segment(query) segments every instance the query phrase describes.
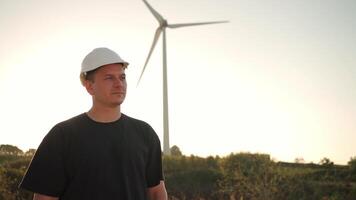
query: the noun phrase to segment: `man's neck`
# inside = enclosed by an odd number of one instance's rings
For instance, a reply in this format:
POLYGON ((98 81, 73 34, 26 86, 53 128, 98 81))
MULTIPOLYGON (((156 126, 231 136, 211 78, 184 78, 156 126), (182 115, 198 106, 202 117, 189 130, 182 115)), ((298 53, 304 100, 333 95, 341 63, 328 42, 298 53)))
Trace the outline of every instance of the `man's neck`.
POLYGON ((120 106, 115 108, 101 107, 93 106, 87 113, 88 116, 95 121, 100 122, 106 123, 111 122, 117 121, 121 116, 120 106))

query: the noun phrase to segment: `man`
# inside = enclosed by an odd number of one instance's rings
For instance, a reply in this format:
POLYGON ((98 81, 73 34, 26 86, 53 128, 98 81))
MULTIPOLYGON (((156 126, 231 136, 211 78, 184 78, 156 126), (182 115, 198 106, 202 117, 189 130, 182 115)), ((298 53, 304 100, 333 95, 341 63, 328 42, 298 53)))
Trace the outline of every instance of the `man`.
POLYGON ((35 192, 34 200, 141 200, 167 200, 167 195, 163 179, 160 141, 153 129, 145 122, 132 118, 121 113, 121 105, 125 99, 127 85, 125 71, 128 63, 112 50, 105 48, 96 48, 83 59, 80 78, 83 85, 92 97, 92 108, 87 112, 55 125, 45 137, 41 143, 19 187, 35 192))

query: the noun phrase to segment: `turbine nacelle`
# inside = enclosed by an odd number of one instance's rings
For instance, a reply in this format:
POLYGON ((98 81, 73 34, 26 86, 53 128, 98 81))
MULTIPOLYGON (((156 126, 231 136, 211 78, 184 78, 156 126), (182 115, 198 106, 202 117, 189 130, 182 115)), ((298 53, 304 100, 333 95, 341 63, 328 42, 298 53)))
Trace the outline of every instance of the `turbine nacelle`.
POLYGON ((167 20, 164 19, 158 23, 160 23, 160 26, 158 26, 164 28, 168 26, 168 24, 167 20))

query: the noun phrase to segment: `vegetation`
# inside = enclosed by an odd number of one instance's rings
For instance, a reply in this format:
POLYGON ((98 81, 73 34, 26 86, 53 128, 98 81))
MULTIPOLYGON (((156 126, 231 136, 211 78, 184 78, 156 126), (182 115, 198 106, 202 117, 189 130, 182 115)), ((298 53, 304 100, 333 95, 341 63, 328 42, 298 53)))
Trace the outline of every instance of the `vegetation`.
MULTIPOLYGON (((291 200, 307 200, 311 199, 320 200, 352 200, 356 199, 356 157, 351 157, 347 166, 335 165, 329 158, 322 158, 319 164, 307 163, 301 158, 296 159, 296 163, 276 162, 271 160, 270 156, 265 154, 237 153, 222 158, 218 157, 211 157, 203 158, 192 155, 188 156, 183 155, 177 146, 172 146, 172 156, 163 156, 163 163, 166 185, 170 199, 175 200, 218 200, 222 199, 231 200, 278 200, 282 199, 291 200)), ((32 193, 18 189, 18 186, 35 151, 34 148, 24 153, 16 147, 9 145, 0 145, 0 200, 28 200, 32 199, 32 193)))

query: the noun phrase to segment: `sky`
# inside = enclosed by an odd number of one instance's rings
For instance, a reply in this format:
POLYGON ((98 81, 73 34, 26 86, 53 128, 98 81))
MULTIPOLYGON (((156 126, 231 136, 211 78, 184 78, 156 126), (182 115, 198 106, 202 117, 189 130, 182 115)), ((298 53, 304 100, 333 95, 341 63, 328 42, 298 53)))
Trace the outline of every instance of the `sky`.
MULTIPOLYGON (((292 162, 297 158, 302 158, 307 162, 318 163, 324 156, 337 164, 347 164, 351 157, 356 155, 356 14, 356 0, 273 0, 267 1, 247 0, 150 0, 149 4, 171 23, 184 23, 223 20, 229 19, 230 23, 172 29, 167 29, 167 40, 170 143, 178 146, 185 155, 210 156, 224 156, 234 153, 244 152, 269 154, 274 160, 292 162)), ((123 113, 145 121, 152 125, 162 142, 162 42, 158 42, 139 85, 136 85, 151 44, 158 23, 141 0, 64 0, 60 1, 46 0, 0 0, 0 144, 13 144, 24 150, 37 147, 54 124, 90 110, 91 98, 80 84, 79 77, 80 66, 84 56, 96 47, 109 47, 130 63, 126 73, 128 81, 128 93, 122 108, 123 113)))

